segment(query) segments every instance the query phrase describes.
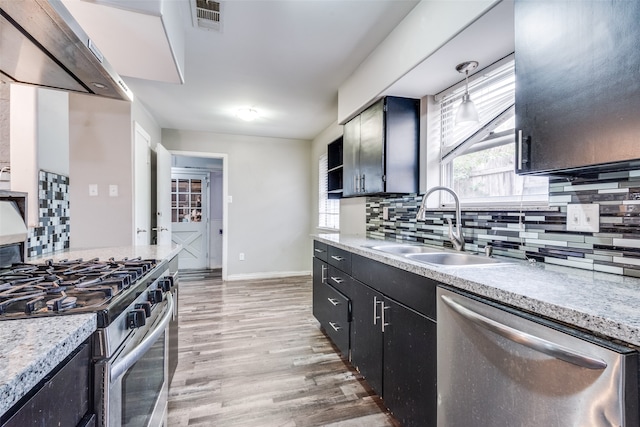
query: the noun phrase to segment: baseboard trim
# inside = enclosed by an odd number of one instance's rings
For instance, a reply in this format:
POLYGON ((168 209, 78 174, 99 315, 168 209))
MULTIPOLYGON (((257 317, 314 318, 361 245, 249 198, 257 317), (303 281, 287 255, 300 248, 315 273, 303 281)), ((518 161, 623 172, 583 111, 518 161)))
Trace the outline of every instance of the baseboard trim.
POLYGON ((298 276, 307 276, 311 275, 311 271, 296 271, 294 272, 266 272, 258 273, 240 274, 228 275, 226 279, 228 281, 253 280, 264 279, 272 279, 289 277, 298 276))

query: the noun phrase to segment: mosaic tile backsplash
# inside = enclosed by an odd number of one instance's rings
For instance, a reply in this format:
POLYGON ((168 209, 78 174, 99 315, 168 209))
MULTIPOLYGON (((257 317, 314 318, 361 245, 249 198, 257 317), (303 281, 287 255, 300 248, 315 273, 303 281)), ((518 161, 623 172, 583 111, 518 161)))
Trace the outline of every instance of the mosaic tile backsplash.
MULTIPOLYGON (((602 173, 586 178, 549 178, 549 207, 544 209, 518 210, 481 209, 477 208, 466 210, 462 203, 462 224, 466 243, 465 250, 482 252, 487 243, 493 246, 494 254, 616 274, 629 276, 640 277, 640 171, 602 173), (600 219, 599 233, 566 231, 567 207, 570 203, 599 203, 600 219)), ((451 247, 448 237, 448 226, 444 218, 451 218, 455 225, 455 211, 451 209, 428 210, 425 222, 415 220, 422 196, 410 195, 401 197, 368 197, 366 205, 367 237, 412 241, 447 247, 451 247), (388 220, 383 220, 383 210, 388 207, 388 220)))
POLYGON ((69 193, 69 178, 65 176, 40 170, 39 175, 39 223, 37 227, 30 228, 27 245, 27 257, 49 253, 59 250, 69 248, 70 226, 69 193))

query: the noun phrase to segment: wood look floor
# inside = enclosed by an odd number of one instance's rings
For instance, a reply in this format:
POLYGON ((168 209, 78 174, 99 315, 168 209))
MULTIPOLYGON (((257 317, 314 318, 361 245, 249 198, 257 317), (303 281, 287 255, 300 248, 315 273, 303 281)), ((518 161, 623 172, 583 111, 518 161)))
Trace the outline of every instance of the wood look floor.
POLYGON ((379 399, 356 372, 339 356, 329 340, 320 330, 311 310, 312 292, 310 277, 230 282, 225 283, 213 273, 205 272, 180 273, 179 316, 179 359, 176 373, 169 390, 168 426, 272 427, 322 426, 343 427, 399 427, 398 423, 386 412, 379 399))

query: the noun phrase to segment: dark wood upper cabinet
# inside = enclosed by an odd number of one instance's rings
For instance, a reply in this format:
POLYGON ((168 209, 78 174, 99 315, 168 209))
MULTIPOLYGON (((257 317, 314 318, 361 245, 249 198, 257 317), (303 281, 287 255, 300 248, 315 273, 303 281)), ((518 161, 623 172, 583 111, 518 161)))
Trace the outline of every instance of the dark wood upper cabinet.
POLYGON ((384 97, 345 124, 343 139, 343 196, 362 196, 371 194, 394 193, 416 193, 418 189, 418 179, 419 121, 420 101, 416 99, 393 97, 384 97))
POLYGON ((516 130, 516 172, 525 174, 577 175, 601 170, 638 168, 640 164, 640 70, 640 1, 515 0, 516 130))

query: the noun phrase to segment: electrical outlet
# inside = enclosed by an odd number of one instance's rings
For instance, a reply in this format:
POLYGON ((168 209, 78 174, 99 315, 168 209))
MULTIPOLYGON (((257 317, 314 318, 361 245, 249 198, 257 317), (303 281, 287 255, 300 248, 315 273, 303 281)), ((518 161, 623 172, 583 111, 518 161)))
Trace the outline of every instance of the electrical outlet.
POLYGON ((567 218, 566 227, 567 231, 599 232, 599 223, 600 217, 599 204, 567 204, 567 218))
POLYGON ((118 195, 118 185, 111 184, 110 186, 109 184, 109 196, 112 197, 117 197, 118 195))
POLYGON ((89 187, 89 196, 98 196, 98 185, 96 184, 90 184, 89 187))
POLYGON ((243 253, 239 253, 239 259, 240 261, 244 261, 245 259, 245 254, 243 253))

